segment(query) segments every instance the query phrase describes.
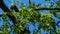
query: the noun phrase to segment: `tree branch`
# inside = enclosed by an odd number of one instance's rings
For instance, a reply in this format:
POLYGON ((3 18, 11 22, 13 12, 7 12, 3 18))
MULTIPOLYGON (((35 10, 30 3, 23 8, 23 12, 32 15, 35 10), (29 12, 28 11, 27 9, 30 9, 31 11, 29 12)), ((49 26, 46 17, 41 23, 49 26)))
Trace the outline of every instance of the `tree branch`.
POLYGON ((31 4, 31 0, 29 0, 29 4, 31 4))
MULTIPOLYGON (((0 8, 5 12, 10 12, 11 14, 12 10, 11 12, 4 3, 3 0, 0 0, 0 8)), ((12 14, 7 16, 12 20, 14 25, 17 23, 19 23, 17 18, 12 14), (12 16, 11 17, 11 15, 12 15, 12 16)))
MULTIPOLYGON (((4 3, 3 0, 0 0, 0 8, 5 12, 9 12, 10 14, 7 13, 7 15, 12 21, 15 26, 16 26, 16 23, 18 28, 19 26, 19 22, 17 18, 13 15, 11 9, 10 11, 4 3)), ((11 8, 13 11, 13 8, 16 12, 20 12, 19 11, 15 5, 12 6, 11 4, 11 8)), ((24 34, 24 32, 28 32, 26 31, 31 32, 29 30, 25 29, 23 29, 25 30, 21 32, 24 34)), ((0 14, 0 16, 1 16, 1 15, 0 14)))
POLYGON ((11 12, 10 11, 4 3, 3 0, 0 0, 0 8, 5 12, 9 12, 7 11, 11 12))
POLYGON ((12 14, 7 16, 12 20, 14 25, 19 24, 19 20, 12 14))
POLYGON ((60 10, 60 8, 36 8, 38 9, 34 8, 34 10, 60 10))

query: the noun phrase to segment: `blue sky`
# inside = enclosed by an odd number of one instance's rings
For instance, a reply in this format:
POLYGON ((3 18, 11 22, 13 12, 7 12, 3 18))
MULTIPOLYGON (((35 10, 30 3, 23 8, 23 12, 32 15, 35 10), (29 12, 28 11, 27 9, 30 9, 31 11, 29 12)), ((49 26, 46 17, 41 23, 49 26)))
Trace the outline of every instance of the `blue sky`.
MULTIPOLYGON (((35 2, 36 4, 40 4, 38 3, 43 4, 48 4, 52 2, 54 2, 55 4, 56 0, 52 1, 54 0, 50 0, 50 2, 45 2, 45 0, 31 0, 31 2, 35 2)), ((36 23, 34 27, 33 24, 29 23, 29 29, 31 32, 31 34, 34 33, 32 31, 36 29, 37 31, 38 29, 38 25, 40 24, 36 23)), ((4 0, 4 2, 8 8, 10 8, 10 4, 12 3, 8 2, 11 0, 7 1, 9 0, 4 0)), ((28 4, 28 0, 21 0, 19 1, 25 3, 26 6, 28 6, 29 2, 28 4)), ((52 17, 54 20, 55 18, 55 22, 58 22, 59 19, 55 17, 54 16, 53 14, 52 17)), ((12 25, 13 24, 12 21, 10 21, 8 17, 6 18, 7 22, 8 22, 12 25)), ((2 21, 3 23, 2 17, 0 17, 0 26, 2 26, 2 21)), ((0 9, 0 14, 4 13, 3 12, 1 8, 0 9)), ((46 10, 42 10, 46 13, 48 11, 46 10)), ((42 34, 44 34, 46 33, 42 30, 42 34), (44 32, 44 33, 43 33, 43 32, 44 32)), ((20 6, 20 4, 16 6, 19 8, 20 6)))

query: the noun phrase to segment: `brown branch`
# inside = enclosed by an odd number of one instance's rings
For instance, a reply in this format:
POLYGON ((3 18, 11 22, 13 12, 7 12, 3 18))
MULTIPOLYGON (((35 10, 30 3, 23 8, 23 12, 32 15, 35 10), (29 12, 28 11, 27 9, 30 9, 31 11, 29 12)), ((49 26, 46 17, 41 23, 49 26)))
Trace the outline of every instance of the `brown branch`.
MULTIPOLYGON (((0 8, 5 12, 10 12, 11 14, 11 12, 4 3, 3 0, 0 0, 0 8)), ((7 16, 13 21, 13 24, 18 23, 19 23, 16 17, 12 14, 7 16), (11 17, 11 15, 12 15, 12 16, 11 17)))
POLYGON ((4 3, 3 0, 0 0, 0 8, 5 12, 9 12, 7 11, 11 12, 10 11, 4 3))
POLYGON ((36 8, 38 9, 34 8, 34 10, 60 10, 60 8, 36 8))
POLYGON ((31 4, 31 0, 27 0, 29 1, 29 4, 31 4))
POLYGON ((7 13, 8 16, 12 21, 14 25, 19 24, 19 21, 18 20, 13 14, 9 15, 7 13))

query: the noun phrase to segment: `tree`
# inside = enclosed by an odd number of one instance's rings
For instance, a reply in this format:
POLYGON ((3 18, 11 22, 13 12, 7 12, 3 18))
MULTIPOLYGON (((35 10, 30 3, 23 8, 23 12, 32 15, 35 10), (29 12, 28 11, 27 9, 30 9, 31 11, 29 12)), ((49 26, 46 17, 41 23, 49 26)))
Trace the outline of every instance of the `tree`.
MULTIPOLYGON (((56 23, 52 17, 52 14, 54 14, 55 18, 56 16, 57 18, 58 10, 60 10, 60 9, 57 9, 56 8, 60 7, 59 6, 59 1, 55 4, 57 4, 55 9, 56 9, 57 10, 55 10, 48 8, 44 8, 44 5, 36 5, 35 3, 31 3, 30 0, 29 1, 29 6, 28 7, 26 6, 25 5, 20 8, 19 7, 19 11, 16 6, 17 5, 12 6, 11 4, 11 9, 8 9, 4 3, 3 4, 3 0, 0 0, 0 6, 4 12, 5 13, 1 15, 3 19, 3 26, 1 26, 0 31, 1 29, 0 33, 3 34, 11 34, 12 30, 13 32, 13 34, 29 34, 30 33, 29 29, 24 28, 24 24, 26 24, 28 22, 32 22, 32 24, 36 24, 34 23, 38 22, 39 24, 38 30, 34 30, 34 34, 38 34, 39 30, 43 29, 44 31, 49 32, 51 33, 49 34, 60 34, 60 29, 59 31, 60 26, 58 25, 60 22, 60 21, 56 23), (7 18, 7 15, 11 21, 12 19, 13 25, 11 25, 8 23, 7 22, 5 19, 7 18), (50 10, 48 11, 49 13, 45 14, 47 13, 43 13, 41 14, 40 15, 39 10, 50 10), (9 31, 8 28, 12 29, 9 31), (15 10, 17 12, 12 11, 15 10), (58 26, 58 28, 55 27, 58 26), (35 19, 36 21, 34 21, 35 19)), ((50 4, 49 7, 53 7, 53 4, 50 4)))

